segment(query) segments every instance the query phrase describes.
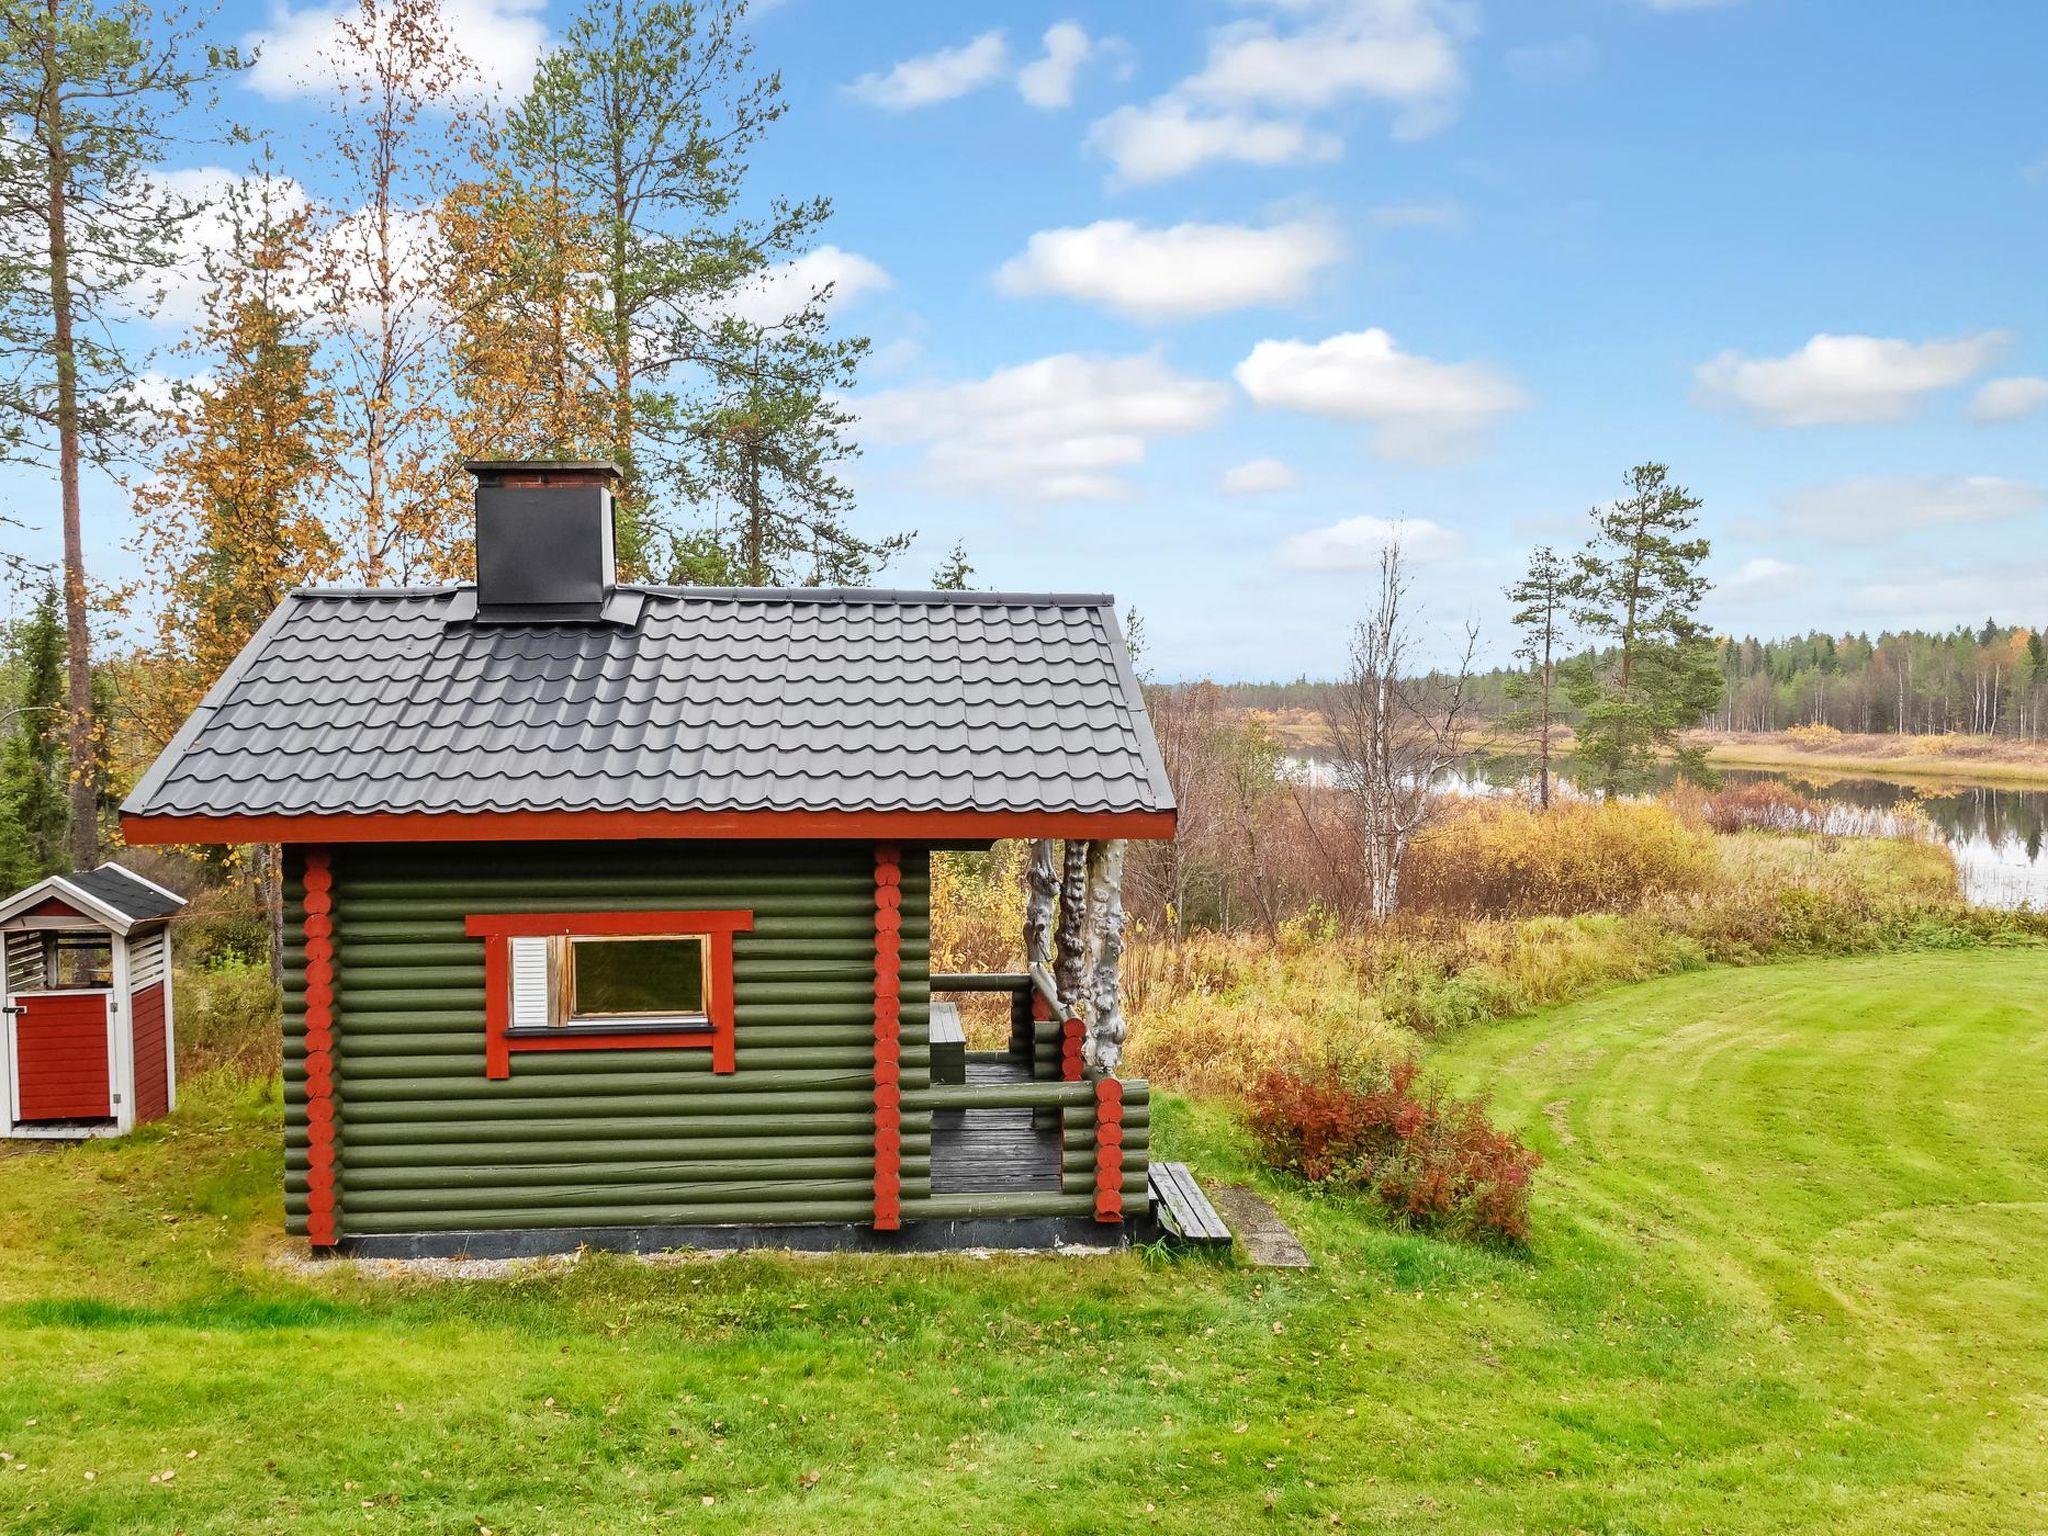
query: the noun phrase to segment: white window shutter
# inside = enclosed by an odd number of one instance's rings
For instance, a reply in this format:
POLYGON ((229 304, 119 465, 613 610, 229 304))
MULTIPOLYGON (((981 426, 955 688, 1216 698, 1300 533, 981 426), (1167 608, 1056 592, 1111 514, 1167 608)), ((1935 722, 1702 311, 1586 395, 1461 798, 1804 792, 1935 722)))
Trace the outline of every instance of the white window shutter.
POLYGON ((548 960, 550 943, 545 937, 516 937, 509 940, 511 957, 511 1024, 513 1028, 544 1027, 550 1024, 548 960))

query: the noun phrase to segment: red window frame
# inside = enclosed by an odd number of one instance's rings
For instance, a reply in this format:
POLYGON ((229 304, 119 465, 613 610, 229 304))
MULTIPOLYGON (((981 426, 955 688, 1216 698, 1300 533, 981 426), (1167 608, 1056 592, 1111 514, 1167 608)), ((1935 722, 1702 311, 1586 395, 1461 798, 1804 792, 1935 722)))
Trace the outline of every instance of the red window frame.
POLYGON ((709 1048, 714 1074, 736 1072, 733 984, 733 935, 753 930, 753 912, 738 910, 679 910, 612 913, 469 914, 465 932, 485 941, 485 1038, 487 1079, 509 1078, 512 1052, 567 1050, 709 1048), (684 1033, 673 1029, 565 1033, 557 1037, 510 1033, 511 973, 509 940, 515 937, 611 937, 677 936, 707 938, 710 963, 705 981, 705 1010, 710 1030, 684 1033))

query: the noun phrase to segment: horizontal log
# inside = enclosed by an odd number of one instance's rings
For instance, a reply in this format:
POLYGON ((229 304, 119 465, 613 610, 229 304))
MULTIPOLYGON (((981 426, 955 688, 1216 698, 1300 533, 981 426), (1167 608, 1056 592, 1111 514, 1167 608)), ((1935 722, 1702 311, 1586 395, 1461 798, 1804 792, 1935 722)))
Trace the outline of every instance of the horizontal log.
MULTIPOLYGON (((518 1199, 530 1192, 538 1200, 557 1190, 650 1186, 774 1185, 795 1184, 812 1187, 847 1181, 873 1183, 874 1161, 871 1150, 867 1157, 756 1159, 717 1161, 594 1162, 554 1165, 521 1163, 494 1168, 453 1168, 437 1165, 400 1168, 361 1168, 351 1159, 344 1167, 342 1186, 345 1201, 372 1192, 497 1190, 500 1199, 518 1199)), ((929 1174, 928 1159, 906 1159, 906 1174, 929 1174)))
POLYGON ((872 1191, 855 1200, 762 1200, 751 1203, 715 1204, 593 1205, 569 1214, 512 1206, 462 1212, 459 1219, 422 1220, 417 1213, 344 1210, 342 1224, 347 1236, 466 1230, 528 1230, 567 1226, 638 1226, 771 1225, 870 1221, 873 1213, 872 1191))
MULTIPOLYGON (((593 1130, 628 1123, 647 1117, 671 1117, 685 1112, 673 1094, 608 1095, 600 1105, 581 1095, 546 1095, 481 1105, 464 1103, 460 1109, 465 1124, 493 1119, 512 1124, 528 1124, 528 1117, 576 1117, 593 1130)), ((873 1112, 872 1088, 865 1091, 830 1091, 732 1092, 715 1100, 715 1112, 722 1115, 755 1114, 772 1117, 808 1117, 819 1114, 873 1112)), ((454 1106, 445 1098, 373 1101, 356 1097, 345 1105, 345 1137, 361 1124, 446 1122, 454 1106)), ((915 1110, 905 1110, 905 1122, 915 1110)))
MULTIPOLYGON (((725 1138, 768 1138, 790 1142, 794 1119, 803 1134, 845 1136, 872 1145, 874 1109, 870 1100, 847 1100, 836 1109, 739 1115, 719 1114, 679 1118, 671 1114, 593 1117, 587 1113, 548 1119, 477 1117, 462 1119, 390 1119, 391 1106, 361 1107, 347 1118, 342 1134, 344 1153, 352 1159, 362 1149, 473 1148, 479 1155, 506 1161, 525 1146, 616 1138, 620 1143, 655 1142, 683 1155, 701 1140, 725 1138)), ((931 1115, 911 1111, 901 1115, 901 1133, 906 1147, 930 1138, 931 1115)), ((308 1144, 304 1117, 284 1132, 288 1158, 308 1144)))
POLYGON ((991 1192, 981 1193, 935 1195, 903 1203, 903 1215, 906 1220, 1014 1219, 1038 1217, 1085 1217, 1093 1215, 1093 1196, 1045 1192, 991 1192))
POLYGON ((370 1214, 431 1213, 441 1225, 465 1225, 462 1215, 514 1206, 531 1213, 553 1212, 555 1225, 598 1224, 598 1217, 580 1213, 589 1208, 632 1202, 649 1206, 695 1206, 704 1208, 774 1201, 807 1204, 872 1198, 872 1175, 838 1180, 780 1180, 758 1177, 747 1182, 709 1183, 676 1178, 667 1184, 616 1188, 595 1181, 580 1187, 467 1190, 352 1190, 344 1176, 342 1203, 346 1222, 370 1214))
MULTIPOLYGON (((547 1073, 556 1078, 616 1076, 627 1059, 641 1067, 659 1058, 665 1069, 706 1074, 711 1072, 708 1032, 683 1038, 703 1043, 620 1049, 566 1049, 548 1053, 547 1073)), ((346 1092, 359 1085, 390 1080, 456 1082, 482 1075, 451 1070, 465 1059, 458 1053, 392 1055, 351 1051, 345 1038, 340 1053, 340 1077, 346 1092)), ((873 1045, 845 1044, 782 1049, 741 1040, 737 1043, 740 1071, 752 1073, 788 1070, 849 1073, 872 1072, 873 1045)), ((471 1059, 481 1061, 481 1043, 471 1059)))
POLYGON ((939 1084, 914 1095, 906 1095, 905 1102, 924 1109, 1017 1108, 1055 1107, 1093 1100, 1093 1089, 1085 1084, 1055 1083, 1004 1083, 1000 1084, 939 1084))
POLYGON ((583 1138, 526 1138, 514 1148, 501 1143, 474 1145, 461 1142, 368 1144, 352 1133, 346 1139, 346 1162, 351 1174, 365 1169, 434 1167, 440 1169, 566 1166, 607 1161, 663 1161, 695 1167, 726 1160, 745 1161, 756 1167, 762 1157, 786 1158, 795 1162, 839 1158, 873 1161, 873 1131, 836 1134, 791 1134, 785 1127, 766 1127, 759 1136, 633 1137, 598 1140, 583 1138))

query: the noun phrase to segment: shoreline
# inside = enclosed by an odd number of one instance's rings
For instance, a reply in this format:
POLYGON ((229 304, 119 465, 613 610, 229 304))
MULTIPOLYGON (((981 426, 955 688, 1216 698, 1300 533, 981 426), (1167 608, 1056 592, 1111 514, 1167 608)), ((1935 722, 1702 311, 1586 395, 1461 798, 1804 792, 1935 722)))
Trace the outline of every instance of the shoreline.
POLYGON ((1860 777, 1988 787, 2048 788, 2048 759, 1997 759, 1904 751, 1871 755, 1835 750, 1811 751, 1784 740, 1769 738, 1758 740, 1708 740, 1708 763, 1731 768, 1749 767, 1784 772, 1808 771, 1838 778, 1860 777))
MULTIPOLYGON (((1687 734, 1688 743, 1706 746, 1708 763, 1718 767, 1755 769, 1832 778, 1862 778, 1965 787, 2048 789, 2048 746, 2036 747, 2002 738, 1953 736, 1954 752, 1911 751, 1912 737, 1849 735, 1818 749, 1807 748, 1782 733, 1731 736, 1701 732, 1687 734)), ((1276 735, 1288 750, 1312 750, 1323 744, 1320 723, 1301 710, 1271 718, 1276 735)), ((1471 737, 1482 751, 1504 755, 1527 753, 1526 739, 1483 726, 1471 737)), ((1572 743, 1568 732, 1552 746, 1559 758, 1570 754, 1572 743)))

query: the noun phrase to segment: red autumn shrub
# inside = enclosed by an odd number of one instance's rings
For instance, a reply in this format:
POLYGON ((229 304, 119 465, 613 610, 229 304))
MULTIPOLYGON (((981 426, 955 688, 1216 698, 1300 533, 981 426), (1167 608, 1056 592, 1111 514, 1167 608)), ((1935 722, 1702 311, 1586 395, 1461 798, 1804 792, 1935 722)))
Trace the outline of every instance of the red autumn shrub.
POLYGON ((1486 1119, 1483 1101, 1456 1098, 1422 1075, 1418 1063, 1409 1058, 1356 1083, 1329 1074, 1312 1078, 1286 1069, 1269 1073, 1256 1085, 1247 1102, 1249 1126, 1269 1164, 1309 1180, 1365 1190, 1399 1221, 1452 1234, 1521 1244, 1529 1235, 1528 1190, 1539 1157, 1511 1133, 1494 1128, 1486 1119))

